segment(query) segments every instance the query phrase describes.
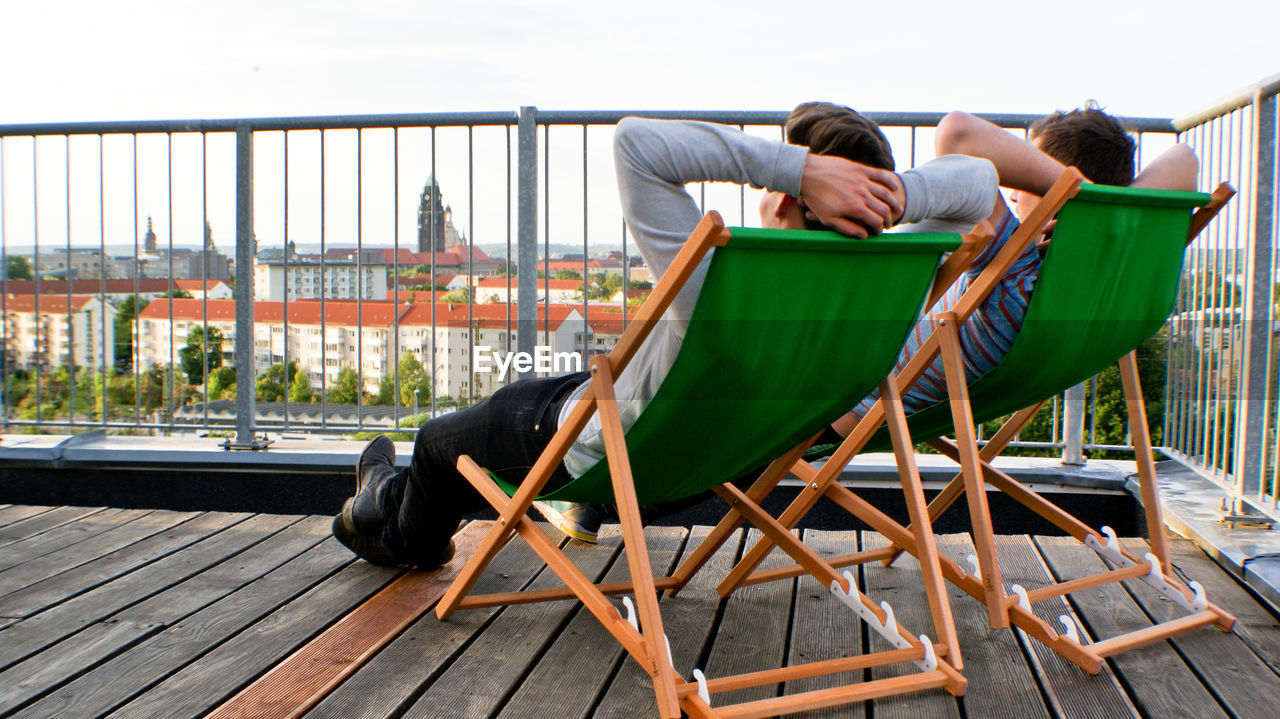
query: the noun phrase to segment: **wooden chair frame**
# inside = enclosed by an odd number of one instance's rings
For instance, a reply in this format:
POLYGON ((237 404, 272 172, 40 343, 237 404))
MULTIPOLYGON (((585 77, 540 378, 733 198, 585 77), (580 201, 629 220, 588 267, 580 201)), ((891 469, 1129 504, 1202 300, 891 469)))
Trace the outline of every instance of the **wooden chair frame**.
MULTIPOLYGON (((1083 178, 1073 167, 1063 174, 952 310, 941 317, 938 330, 929 337, 896 379, 900 390, 914 383, 939 353, 942 358, 956 438, 931 440, 929 444, 961 465, 961 470, 930 504, 927 511, 931 524, 962 495, 967 498, 976 554, 970 556, 968 570, 946 556, 939 559, 945 578, 984 604, 993 630, 1013 624, 1090 673, 1098 673, 1106 657, 1212 623, 1227 632, 1235 617, 1206 600, 1198 584, 1187 585, 1174 576, 1165 541, 1149 433, 1134 352, 1119 361, 1138 468, 1141 499, 1150 533, 1151 552, 1140 558, 1122 549, 1108 528, 1096 531, 990 464, 1044 403, 1016 412, 984 447, 978 448, 960 351, 958 328, 988 294, 1010 265, 1041 232, 1062 206, 1077 193, 1083 178), (1109 571, 1028 591, 1014 584, 1006 594, 997 556, 985 488, 988 483, 1085 544, 1116 568, 1109 571), (1064 614, 1062 634, 1032 611, 1034 602, 1136 577, 1188 610, 1188 616, 1086 645, 1081 642, 1077 626, 1064 614)), ((801 459, 778 472, 780 477, 787 469, 810 484, 811 491, 803 492, 777 520, 785 527, 793 527, 824 495, 886 536, 892 544, 885 549, 833 558, 830 563, 839 567, 880 559, 887 565, 904 551, 913 552, 909 541, 917 521, 913 512, 909 528, 901 525, 834 480, 886 420, 885 395, 858 424, 820 471, 801 459)), ((741 585, 797 575, 795 566, 754 571, 771 549, 767 535, 748 551, 717 589, 724 595, 741 585)), ((731 510, 705 543, 674 575, 686 580, 726 536, 739 520, 731 510)), ((1204 228, 1235 193, 1225 182, 1214 191, 1210 202, 1193 214, 1188 243, 1204 228)), ((940 296, 937 284, 953 280, 960 272, 953 267, 950 279, 940 274, 929 302, 940 296)), ((772 486, 752 496, 762 499, 772 486)))
MULTIPOLYGON (((894 401, 885 415, 899 461, 899 469, 915 528, 898 536, 919 558, 938 643, 909 633, 828 561, 818 556, 759 506, 757 486, 745 493, 728 483, 714 491, 798 564, 797 574, 809 573, 896 646, 894 650, 715 679, 682 680, 675 672, 663 630, 657 591, 677 589, 689 576, 656 579, 652 576, 613 383, 708 250, 728 243, 731 235, 714 212, 701 221, 612 352, 592 360, 590 385, 511 498, 470 457, 460 457, 458 468, 500 515, 438 605, 436 615, 444 621, 457 609, 578 598, 652 678, 660 716, 673 719, 685 712, 692 717, 765 717, 932 688, 942 688, 961 696, 968 683, 959 673, 962 663, 921 484, 900 404, 894 401), (594 411, 598 412, 632 580, 596 585, 525 515, 527 511, 594 411), (469 596, 480 574, 509 538, 519 534, 567 585, 562 589, 469 596), (920 673, 712 708, 710 694, 897 663, 915 661, 920 673), (638 618, 623 618, 606 595, 634 593, 638 618)), ((773 461, 760 480, 771 484, 811 446, 810 439, 773 461)), ((897 399, 897 384, 889 378, 880 384, 885 397, 897 399)), ((971 253, 978 239, 968 238, 961 251, 971 253)))

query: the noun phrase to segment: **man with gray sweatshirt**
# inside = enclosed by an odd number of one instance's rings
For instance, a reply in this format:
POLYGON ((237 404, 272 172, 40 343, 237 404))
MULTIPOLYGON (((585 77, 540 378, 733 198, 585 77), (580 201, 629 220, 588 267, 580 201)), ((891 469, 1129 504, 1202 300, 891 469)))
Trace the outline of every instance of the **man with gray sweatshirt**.
MULTIPOLYGON (((623 213, 640 253, 658 278, 664 273, 702 215, 684 185, 704 181, 725 181, 767 190, 761 209, 763 224, 781 227, 825 226, 859 239, 893 226, 920 231, 966 231, 989 214, 997 196, 996 171, 989 161, 955 155, 895 175, 887 142, 876 126, 850 110, 825 103, 809 103, 796 109, 787 135, 795 143, 799 127, 808 141, 795 145, 753 137, 733 128, 705 123, 627 118, 618 124, 614 140, 615 164, 623 213)), ((440 566, 454 554, 451 536, 462 516, 486 505, 455 467, 458 456, 466 454, 513 485, 523 479, 585 388, 587 373, 523 380, 505 386, 479 405, 428 421, 419 429, 410 466, 405 471, 394 468, 394 445, 383 436, 367 445, 357 464, 357 491, 333 522, 334 535, 359 556, 373 563, 440 566)), ((697 269, 615 384, 624 429, 632 424, 658 390, 679 349, 709 263, 709 256, 697 269)), ((604 457, 598 416, 592 418, 551 478, 548 491, 580 475, 604 457)))

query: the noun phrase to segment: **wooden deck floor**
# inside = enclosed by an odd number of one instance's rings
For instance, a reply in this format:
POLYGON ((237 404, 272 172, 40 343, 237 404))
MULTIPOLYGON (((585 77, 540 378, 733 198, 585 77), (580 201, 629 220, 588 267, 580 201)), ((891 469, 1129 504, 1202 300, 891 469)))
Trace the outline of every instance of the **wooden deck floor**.
MULTIPOLYGON (((196 717, 205 715, 397 577, 398 572, 360 562, 329 537, 329 518, 60 507, 0 506, 0 717, 196 717)), ((939 690, 832 710, 821 716, 1014 718, 1051 717, 1280 717, 1280 624, 1194 546, 1178 540, 1173 545, 1179 571, 1205 585, 1210 597, 1240 618, 1232 634, 1208 628, 1116 657, 1101 675, 1089 676, 1012 631, 989 632, 977 602, 952 594, 970 690, 959 700, 939 690)), ((304 716, 308 717, 638 717, 651 715, 653 700, 647 679, 575 602, 463 611, 444 623, 427 613, 304 716)), ((711 588, 740 547, 722 552, 694 586, 662 604, 674 658, 682 673, 699 666, 710 676, 884 648, 878 636, 870 641, 847 609, 809 579, 749 587, 720 603, 711 588)), ((999 546, 1007 582, 1034 588, 1053 575, 1066 579, 1098 563, 1092 555, 1056 538, 1005 536, 999 546)), ((1170 604, 1143 589, 1112 588, 1073 595, 1072 609, 1092 636, 1107 636, 1174 614, 1170 604)), ((912 564, 902 561, 893 567, 866 566, 863 585, 872 597, 890 601, 904 626, 925 632, 927 613, 912 564)), ((480 592, 559 586, 522 543, 512 542, 481 580, 480 592)), ((568 545, 585 572, 610 580, 624 577, 616 527, 605 527, 600 546, 568 545)), ((654 563, 668 568, 705 529, 651 528, 654 563)), ((846 552, 855 540, 872 547, 878 535, 810 531, 804 539, 821 552, 846 552)), ((940 537, 942 552, 959 558, 968 553, 965 536, 940 537)))

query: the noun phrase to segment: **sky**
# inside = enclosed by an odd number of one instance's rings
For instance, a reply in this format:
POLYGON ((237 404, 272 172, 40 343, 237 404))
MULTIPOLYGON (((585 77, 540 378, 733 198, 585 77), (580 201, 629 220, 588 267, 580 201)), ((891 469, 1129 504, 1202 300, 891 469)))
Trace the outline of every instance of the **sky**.
MULTIPOLYGON (((1086 0, 1035 7, 1024 2, 946 2, 941 0, 717 2, 653 0, 634 3, 496 0, 454 1, 230 0, 214 3, 179 0, 114 0, 110 2, 9 3, 0 16, 0 123, 511 110, 529 104, 544 110, 785 110, 803 100, 826 99, 870 111, 1048 112, 1095 100, 1118 115, 1178 118, 1280 71, 1280 3, 1239 0, 1159 3, 1086 0)), ((103 147, 107 165, 102 182, 81 167, 83 150, 38 147, 44 209, 28 209, 32 151, 21 137, 5 144, 6 242, 29 242, 30 224, 45 238, 68 235, 67 224, 84 229, 98 212, 82 202, 102 188, 110 243, 133 233, 115 229, 156 217, 163 243, 171 222, 162 151, 141 140, 139 200, 114 196, 131 174, 130 148, 103 147), (76 200, 57 199, 44 184, 68 186, 76 200), (73 165, 69 180, 57 165, 73 165)), ((485 224, 506 210, 501 181, 480 176, 501 164, 504 139, 477 130, 473 141, 475 183, 466 178, 466 136, 442 131, 436 139, 436 174, 463 230, 474 229, 477 241, 500 241, 506 228, 485 224)), ((411 229, 414 194, 431 170, 429 137, 402 133, 398 185, 385 171, 370 174, 358 202, 363 213, 396 218, 404 244, 411 229)), ((391 221, 354 220, 354 140, 334 134, 326 142, 328 205, 330 242, 362 233, 376 244, 390 236, 391 221)), ((318 164, 301 136, 291 139, 289 235, 308 241, 318 233, 318 164)), ((210 216, 218 236, 229 237, 232 221, 224 191, 229 152, 213 137, 204 170, 213 180, 199 213, 210 216)), ((390 166, 392 136, 373 132, 360 140, 365 170, 390 166)), ((566 188, 581 187, 581 137, 557 130, 555 149, 572 148, 555 166, 579 168, 566 188)), ((171 211, 176 242, 199 236, 189 195, 171 211)), ((592 207, 612 196, 605 152, 589 170, 592 207)), ((567 236, 619 237, 617 221, 607 213, 584 232, 581 221, 564 223, 567 236)), ((177 194, 183 193, 199 152, 175 140, 177 194)), ((285 197, 282 181, 263 174, 258 205, 273 208, 285 197)), ((261 220, 258 235, 271 241, 285 235, 284 220, 261 220)), ((257 145, 265 168, 281 150, 265 137, 257 145)), ((99 241, 73 230, 74 244, 99 241)), ((582 191, 551 189, 557 199, 582 191)), ((591 152, 606 139, 590 137, 591 152)))

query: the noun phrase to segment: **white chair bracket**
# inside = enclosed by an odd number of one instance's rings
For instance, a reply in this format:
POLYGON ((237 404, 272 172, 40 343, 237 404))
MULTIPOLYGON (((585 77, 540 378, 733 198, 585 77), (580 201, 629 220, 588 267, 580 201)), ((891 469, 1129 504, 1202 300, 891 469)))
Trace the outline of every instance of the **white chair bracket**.
MULTIPOLYGON (((849 571, 843 571, 842 575, 850 585, 847 593, 836 580, 832 580, 830 591, 857 614, 864 622, 898 649, 911 648, 911 642, 901 634, 891 605, 886 601, 882 601, 880 605, 885 614, 885 621, 881 622, 875 612, 861 601, 861 595, 854 577, 849 571)), ((922 672, 934 671, 938 665, 932 642, 927 636, 922 634, 918 638, 924 648, 924 659, 913 661, 922 672)))
MULTIPOLYGON (((1187 583, 1194 595, 1189 600, 1183 591, 1171 584, 1162 572, 1160 561, 1149 551, 1144 557, 1150 568, 1149 572, 1139 578, 1166 598, 1190 612, 1199 612, 1207 608, 1208 602, 1203 586, 1194 580, 1187 583)), ((1121 553, 1115 532, 1110 526, 1103 526, 1100 532, 1107 537, 1106 542, 1099 542, 1093 534, 1086 537, 1085 542, 1087 546, 1119 568, 1134 566, 1138 563, 1121 553)))

